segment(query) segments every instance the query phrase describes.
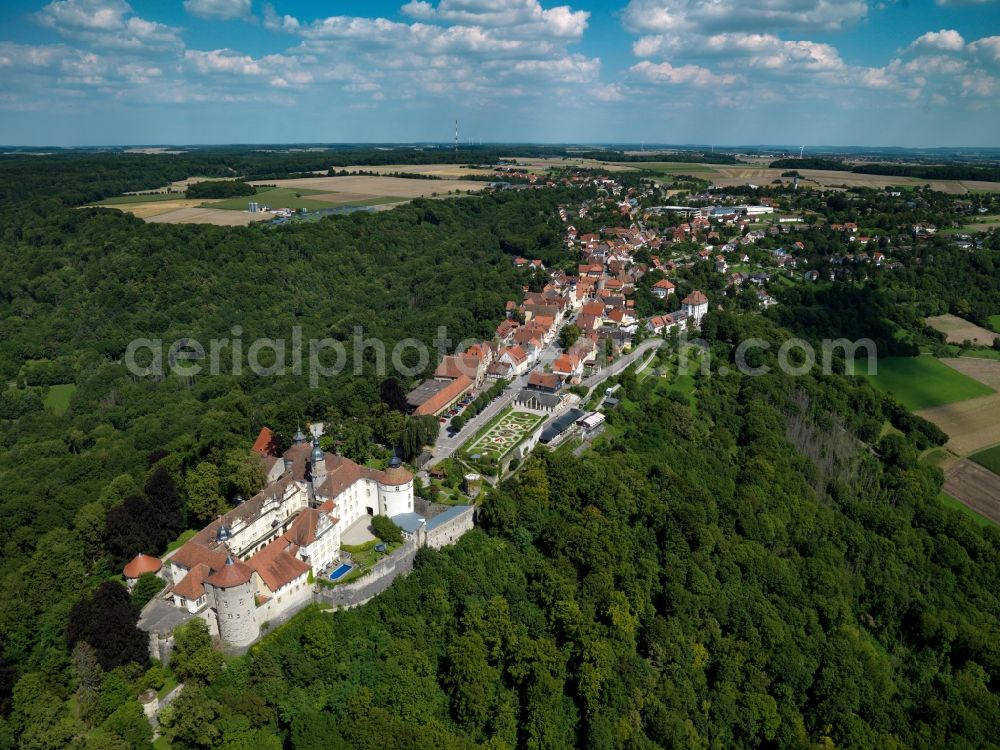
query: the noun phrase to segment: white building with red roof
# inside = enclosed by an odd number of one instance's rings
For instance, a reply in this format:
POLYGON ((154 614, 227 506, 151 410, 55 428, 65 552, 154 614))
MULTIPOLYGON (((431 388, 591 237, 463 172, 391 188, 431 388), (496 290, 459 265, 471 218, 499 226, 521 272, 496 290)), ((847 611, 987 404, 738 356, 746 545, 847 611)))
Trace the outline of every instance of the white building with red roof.
POLYGON ((708 300, 705 294, 699 290, 695 290, 683 300, 681 310, 686 314, 692 325, 699 325, 701 320, 708 311, 708 300))
MULTIPOLYGON (((317 575, 340 561, 341 533, 363 518, 376 515, 401 516, 414 513, 413 476, 394 458, 387 470, 372 469, 335 454, 322 451, 316 438, 310 443, 300 431, 293 444, 271 468, 268 487, 205 527, 167 558, 163 576, 168 582, 166 594, 175 607, 205 619, 211 630, 230 646, 246 646, 259 636, 259 625, 303 605, 312 596, 310 573, 317 575)), ((140 554, 124 568, 129 579, 159 570, 160 560, 140 554)))

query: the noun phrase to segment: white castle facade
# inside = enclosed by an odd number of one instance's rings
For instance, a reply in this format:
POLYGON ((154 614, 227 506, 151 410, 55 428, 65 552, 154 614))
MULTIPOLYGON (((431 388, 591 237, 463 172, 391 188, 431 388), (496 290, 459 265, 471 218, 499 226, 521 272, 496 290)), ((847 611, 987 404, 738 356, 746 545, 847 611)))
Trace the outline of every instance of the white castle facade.
POLYGON ((260 625, 304 604, 312 595, 311 575, 317 576, 339 560, 342 532, 364 516, 407 516, 414 511, 413 477, 395 458, 384 472, 361 466, 341 456, 322 451, 315 437, 311 443, 299 432, 292 447, 279 457, 262 452, 268 479, 265 489, 201 530, 166 560, 162 575, 167 579, 170 600, 183 614, 202 617, 227 646, 246 647, 260 636, 260 625))

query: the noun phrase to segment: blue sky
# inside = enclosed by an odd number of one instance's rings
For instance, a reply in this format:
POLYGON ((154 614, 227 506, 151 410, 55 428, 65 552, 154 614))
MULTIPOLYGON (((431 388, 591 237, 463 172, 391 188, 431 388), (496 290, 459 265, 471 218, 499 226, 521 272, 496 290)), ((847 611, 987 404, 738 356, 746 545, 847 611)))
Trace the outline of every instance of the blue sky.
POLYGON ((618 142, 944 146, 1000 146, 1000 0, 620 0, 614 3, 583 0, 566 6, 538 0, 406 0, 399 2, 260 0, 35 0, 7 0, 0 24, 0 143, 10 145, 63 145, 390 141, 449 141, 457 117, 463 140, 538 142, 618 142))

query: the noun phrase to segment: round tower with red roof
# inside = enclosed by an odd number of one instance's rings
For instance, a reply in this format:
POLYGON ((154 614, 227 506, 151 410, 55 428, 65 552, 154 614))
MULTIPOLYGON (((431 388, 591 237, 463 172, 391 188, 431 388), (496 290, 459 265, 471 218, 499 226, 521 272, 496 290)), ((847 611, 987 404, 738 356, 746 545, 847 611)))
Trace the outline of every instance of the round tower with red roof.
POLYGON ((246 646, 251 644, 259 637, 260 631, 256 616, 255 590, 252 582, 253 572, 250 567, 238 560, 234 560, 230 553, 224 566, 215 572, 204 581, 205 587, 211 594, 215 603, 220 638, 227 644, 233 646, 246 646))

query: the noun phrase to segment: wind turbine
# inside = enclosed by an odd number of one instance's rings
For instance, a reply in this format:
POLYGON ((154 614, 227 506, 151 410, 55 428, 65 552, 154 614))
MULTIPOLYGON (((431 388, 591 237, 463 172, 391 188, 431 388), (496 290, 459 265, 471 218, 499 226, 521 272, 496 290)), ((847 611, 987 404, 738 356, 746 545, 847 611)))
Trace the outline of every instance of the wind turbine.
POLYGON ((802 159, 803 158, 804 150, 805 146, 804 145, 800 147, 800 157, 798 158, 802 159))

